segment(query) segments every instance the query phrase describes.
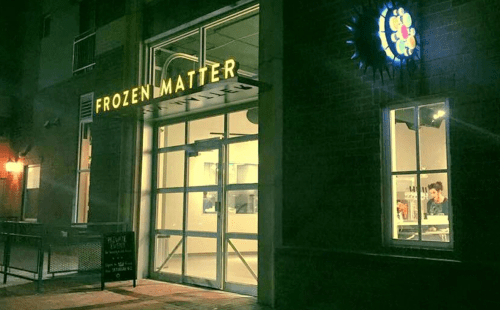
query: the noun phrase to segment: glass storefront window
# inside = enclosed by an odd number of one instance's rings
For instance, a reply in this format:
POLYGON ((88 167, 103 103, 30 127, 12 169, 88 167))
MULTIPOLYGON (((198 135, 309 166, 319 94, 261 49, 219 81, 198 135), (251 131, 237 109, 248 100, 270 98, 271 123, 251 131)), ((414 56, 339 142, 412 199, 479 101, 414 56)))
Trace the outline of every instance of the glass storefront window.
POLYGON ((200 152, 195 156, 189 157, 189 174, 189 186, 195 186, 218 185, 218 175, 219 169, 218 164, 219 154, 218 150, 211 150, 213 151, 200 152))
POLYGON ((157 234, 156 237, 155 266, 155 270, 161 272, 165 273, 182 274, 182 236, 163 234, 157 234))
POLYGON ((189 130, 189 137, 188 142, 193 143, 197 141, 210 139, 215 138, 222 138, 224 134, 224 115, 217 116, 188 122, 189 130))
POLYGON ((253 285, 257 285, 258 263, 258 244, 256 240, 229 239, 228 242, 227 268, 226 281, 236 283, 241 283, 253 285), (238 251, 241 257, 235 252, 238 251))
POLYGON ((190 32, 160 46, 154 47, 154 62, 153 79, 155 90, 161 86, 161 80, 167 77, 175 77, 191 70, 196 70, 198 67, 200 49, 199 38, 199 30, 190 32))
POLYGON ((258 183, 258 142, 257 140, 245 142, 229 144, 229 168, 228 183, 233 184, 258 183))
POLYGON ((235 58, 241 66, 237 74, 254 79, 258 79, 258 60, 259 38, 259 15, 256 13, 237 16, 213 24, 206 29, 206 61, 208 65, 215 63, 220 63, 229 58, 235 58))
POLYGON ((156 224, 156 228, 159 229, 182 230, 183 226, 183 212, 184 198, 183 193, 167 193, 163 194, 157 194, 157 205, 156 224))
POLYGON ((450 243, 451 206, 449 193, 446 122, 447 118, 446 107, 444 103, 438 103, 391 110, 389 116, 391 172, 391 219, 392 239, 420 242, 450 243))
POLYGON ((180 75, 185 77, 188 71, 196 70, 194 77, 199 81, 200 67, 208 67, 231 58, 239 62, 237 84, 234 79, 204 84, 194 89, 168 97, 157 103, 158 111, 157 119, 167 119, 173 115, 179 115, 175 122, 156 126, 157 133, 156 150, 157 161, 155 187, 156 194, 155 273, 182 275, 185 282, 210 286, 219 288, 223 281, 235 283, 239 290, 242 285, 251 286, 253 292, 257 283, 258 151, 258 89, 250 79, 258 79, 259 19, 259 6, 255 4, 215 20, 211 19, 194 30, 150 46, 150 77, 148 82, 154 86, 156 99, 160 93, 162 82, 180 75), (227 107, 242 103, 256 102, 252 108, 231 112, 227 107), (215 116, 208 115, 214 108, 222 110, 215 116))
POLYGON ((185 153, 182 149, 181 151, 176 151, 164 153, 160 153, 158 156, 158 178, 157 183, 159 188, 182 187, 184 184, 184 169, 185 153))
POLYGON ((252 109, 240 111, 228 114, 229 122, 229 130, 228 134, 230 138, 245 135, 250 135, 258 133, 258 108, 252 108, 252 109))
POLYGON ((160 127, 158 133, 158 146, 159 148, 176 146, 185 144, 185 122, 181 123, 165 126, 160 127))
POLYGON ((196 192, 188 194, 188 207, 187 230, 192 231, 217 232, 217 216, 215 210, 215 204, 217 201, 217 192, 196 192), (213 204, 209 206, 207 205, 210 201, 209 197, 213 198, 213 204))

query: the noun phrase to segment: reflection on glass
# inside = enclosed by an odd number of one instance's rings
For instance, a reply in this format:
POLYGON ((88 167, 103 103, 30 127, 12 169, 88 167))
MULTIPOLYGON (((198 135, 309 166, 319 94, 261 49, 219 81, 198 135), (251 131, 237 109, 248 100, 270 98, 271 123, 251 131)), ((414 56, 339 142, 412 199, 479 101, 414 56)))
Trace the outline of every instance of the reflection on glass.
POLYGON ((195 31, 189 35, 184 36, 180 39, 155 48, 154 51, 154 62, 155 66, 153 79, 155 88, 159 88, 161 84, 161 79, 176 77, 180 74, 184 74, 188 71, 197 69, 198 64, 199 46, 200 48, 199 39, 199 32, 195 31))
MULTIPOLYGON (((194 231, 217 232, 217 215, 215 212, 215 206, 213 206, 214 212, 209 213, 205 213, 204 210, 206 200, 204 196, 208 197, 217 197, 217 192, 192 192, 188 194, 188 201, 187 224, 187 230, 194 231)), ((217 202, 216 198, 215 198, 213 203, 217 202)))
POLYGON ((189 186, 216 185, 218 184, 218 159, 219 153, 218 148, 214 150, 208 151, 198 152, 196 156, 189 157, 189 186))
POLYGON ((255 278, 258 273, 258 259, 257 240, 228 239, 227 272, 226 281, 234 283, 239 283, 255 285, 257 284, 257 280, 255 278), (243 259, 238 256, 235 249, 240 253, 243 259))
POLYGON ((166 273, 182 274, 182 243, 181 245, 182 237, 175 235, 160 234, 156 234, 155 267, 155 271, 166 273))
POLYGON ((191 121, 189 123, 189 143, 193 143, 199 140, 204 140, 214 138, 222 138, 224 134, 224 115, 218 116, 191 121))
POLYGON ((231 184, 258 183, 258 140, 229 144, 229 169, 228 182, 231 184))
POLYGON ((160 127, 158 133, 158 147, 160 148, 181 145, 185 144, 185 122, 176 124, 165 126, 160 127))
POLYGON ((237 190, 233 191, 228 191, 227 198, 227 205, 229 216, 232 214, 252 214, 258 212, 258 201, 257 190, 237 190))
POLYGON ((199 278, 212 279, 216 279, 216 274, 217 242, 216 238, 187 237, 187 242, 186 272, 186 275, 199 278))
POLYGON ((258 108, 253 108, 253 109, 235 112, 228 115, 229 121, 229 137, 235 137, 245 135, 258 134, 258 108))
POLYGON ((162 194, 157 194, 157 201, 156 228, 161 229, 182 230, 183 224, 183 193, 166 193, 162 194))
POLYGON ((217 192, 203 192, 203 213, 216 213, 217 202, 218 202, 217 196, 217 192))
POLYGON ((234 191, 228 191, 226 199, 227 211, 227 230, 228 232, 257 234, 258 230, 258 218, 257 214, 258 210, 258 194, 257 190, 236 190, 234 191))
POLYGON ((446 114, 444 106, 444 102, 440 104, 428 105, 419 107, 419 139, 421 170, 446 169, 447 167, 446 140, 446 127, 445 120, 446 114))
POLYGON ((391 110, 391 137, 392 171, 412 171, 416 170, 416 129, 414 115, 415 108, 408 108, 404 109, 391 110))
POLYGON ((240 64, 240 70, 238 70, 238 74, 254 79, 258 79, 258 60, 259 38, 259 18, 258 11, 255 10, 247 14, 230 19, 222 23, 217 23, 216 25, 208 27, 206 31, 206 54, 207 64, 216 63, 220 63, 229 58, 235 58, 240 64))
POLYGON ((182 187, 184 184, 184 167, 185 151, 176 151, 174 152, 160 153, 158 156, 158 188, 175 187, 182 187))
POLYGON ((435 173, 431 174, 421 174, 422 193, 421 207, 422 213, 422 240, 426 241, 449 242, 449 224, 450 204, 448 200, 448 182, 446 173, 435 173))

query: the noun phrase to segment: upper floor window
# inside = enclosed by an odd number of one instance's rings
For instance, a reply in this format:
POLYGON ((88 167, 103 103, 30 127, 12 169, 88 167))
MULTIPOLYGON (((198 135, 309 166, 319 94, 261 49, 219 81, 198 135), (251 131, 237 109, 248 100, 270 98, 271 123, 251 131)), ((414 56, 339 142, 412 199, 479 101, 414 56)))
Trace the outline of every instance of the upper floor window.
MULTIPOLYGON (((247 84, 251 84, 258 79, 259 23, 259 5, 253 5, 242 10, 213 21, 207 22, 189 30, 152 45, 150 49, 150 82, 154 87, 155 97, 160 96, 163 83, 166 79, 173 78, 175 88, 183 83, 191 85, 206 85, 205 81, 209 79, 209 69, 221 67, 219 73, 223 73, 225 60, 232 59, 238 64, 235 73, 238 77, 238 81, 245 80, 247 84), (178 76, 184 76, 185 81, 179 84, 178 76), (194 73, 191 78, 186 78, 189 72, 194 73)), ((211 94, 207 93, 200 97, 161 106, 162 112, 169 115, 202 109, 226 102, 233 102, 258 96, 258 87, 242 86, 238 89, 233 89, 227 86, 221 96, 214 88, 211 94)))
POLYGON ((75 38, 73 48, 73 74, 77 74, 85 72, 92 70, 95 64, 95 32, 91 33, 85 34, 79 36, 75 38))
POLYGON ((95 10, 95 0, 82 0, 79 5, 79 30, 80 34, 74 39, 73 48, 73 73, 74 75, 86 72, 92 70, 95 64, 95 10))
POLYGON ((388 178, 386 181, 388 202, 386 219, 389 226, 390 240, 395 244, 414 244, 432 246, 450 247, 452 243, 450 225, 452 221, 452 212, 448 162, 447 124, 448 116, 448 107, 445 102, 432 104, 417 105, 401 108, 385 110, 385 153, 387 161, 387 171, 388 178))

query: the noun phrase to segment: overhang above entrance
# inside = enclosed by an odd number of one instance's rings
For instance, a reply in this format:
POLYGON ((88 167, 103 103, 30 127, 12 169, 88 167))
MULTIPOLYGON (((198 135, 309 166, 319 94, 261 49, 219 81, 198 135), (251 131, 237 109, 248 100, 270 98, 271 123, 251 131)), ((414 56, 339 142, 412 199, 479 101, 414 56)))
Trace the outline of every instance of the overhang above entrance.
POLYGON ((160 87, 152 87, 153 99, 143 101, 139 100, 137 104, 132 104, 99 116, 110 117, 132 117, 145 120, 157 120, 180 116, 190 113, 204 111, 258 100, 259 86, 259 81, 254 80, 244 77, 239 76, 223 80, 217 83, 207 84, 201 87, 197 87, 177 94, 167 95, 160 96, 160 87))
MULTIPOLYGON (((142 119, 150 120, 168 118, 191 112, 197 112, 252 101, 257 100, 258 96, 258 81, 242 77, 236 77, 214 84, 209 84, 185 93, 174 98, 164 98, 166 97, 156 98, 151 100, 141 107, 141 114, 142 119)), ((155 88, 155 95, 159 92, 159 88, 155 88)))

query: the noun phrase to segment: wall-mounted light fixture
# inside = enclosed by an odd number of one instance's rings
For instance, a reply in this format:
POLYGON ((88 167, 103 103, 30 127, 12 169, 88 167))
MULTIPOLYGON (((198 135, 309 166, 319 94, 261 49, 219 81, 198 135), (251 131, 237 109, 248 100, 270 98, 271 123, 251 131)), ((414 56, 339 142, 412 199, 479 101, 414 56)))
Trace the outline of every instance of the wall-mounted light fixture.
POLYGON ((6 164, 6 171, 9 172, 13 172, 18 173, 23 171, 23 163, 20 161, 9 159, 7 163, 6 164))

